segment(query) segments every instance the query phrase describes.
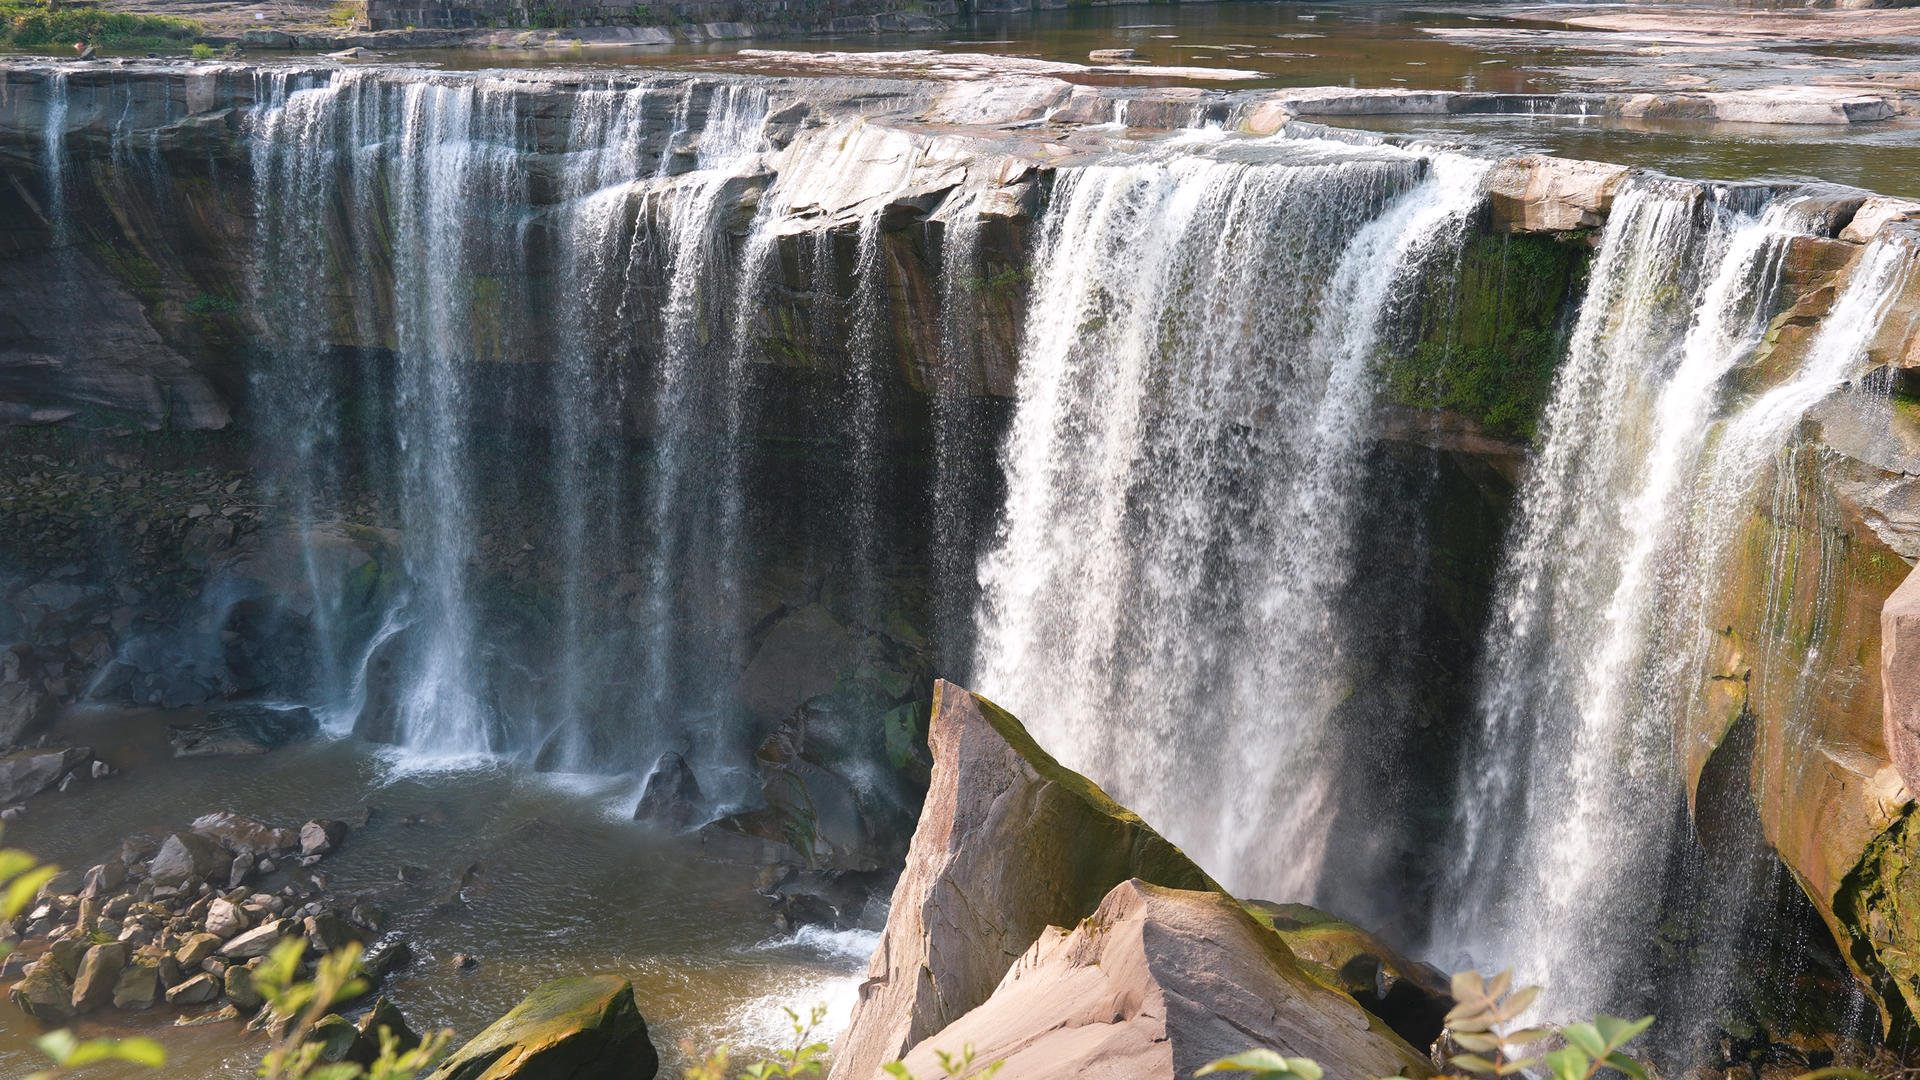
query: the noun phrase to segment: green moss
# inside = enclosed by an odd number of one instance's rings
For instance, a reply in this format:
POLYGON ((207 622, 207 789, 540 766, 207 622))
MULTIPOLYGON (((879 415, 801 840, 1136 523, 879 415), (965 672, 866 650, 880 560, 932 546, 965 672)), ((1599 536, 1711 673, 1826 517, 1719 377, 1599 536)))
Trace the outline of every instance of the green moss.
POLYGON ((1844 880, 1834 899, 1834 915, 1847 936, 1841 943, 1850 964, 1874 986, 1888 1029, 1913 1030, 1920 1011, 1920 929, 1920 872, 1915 865, 1920 842, 1920 821, 1911 805, 1901 818, 1871 843, 1860 861, 1844 880))
POLYGON ((1566 348, 1567 308, 1580 292, 1590 253, 1583 243, 1539 235, 1510 236, 1478 233, 1466 243, 1454 281, 1438 274, 1423 301, 1421 333, 1411 348, 1382 359, 1384 394, 1393 403, 1424 409, 1446 409, 1464 413, 1495 435, 1531 437, 1550 390, 1555 369, 1566 348))

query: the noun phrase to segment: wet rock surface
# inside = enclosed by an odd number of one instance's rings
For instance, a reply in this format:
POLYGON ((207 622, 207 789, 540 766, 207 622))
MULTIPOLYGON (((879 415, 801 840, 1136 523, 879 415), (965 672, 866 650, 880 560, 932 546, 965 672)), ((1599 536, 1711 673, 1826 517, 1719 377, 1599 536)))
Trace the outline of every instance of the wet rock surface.
POLYGON ((635 1004, 632 983, 616 976, 600 975, 561 979, 541 985, 504 1017, 456 1051, 430 1074, 431 1080, 651 1080, 658 1071, 658 1056, 648 1036, 646 1023, 635 1004))

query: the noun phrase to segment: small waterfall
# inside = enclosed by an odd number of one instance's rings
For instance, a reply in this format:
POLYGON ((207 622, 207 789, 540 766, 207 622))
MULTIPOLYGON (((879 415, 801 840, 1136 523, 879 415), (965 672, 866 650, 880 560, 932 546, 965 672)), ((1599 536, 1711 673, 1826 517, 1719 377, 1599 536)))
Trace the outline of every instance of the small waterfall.
POLYGON ((975 495, 971 487, 993 467, 982 450, 986 444, 971 406, 978 355, 975 341, 977 292, 987 287, 980 261, 983 222, 974 203, 966 202, 945 221, 941 241, 941 368, 931 373, 934 473, 931 496, 933 589, 937 607, 934 613, 934 640, 944 645, 938 669, 958 675, 966 668, 975 593, 976 538, 974 524, 969 518, 975 495))
POLYGON ((1349 579, 1349 494, 1368 430, 1371 365, 1428 264, 1451 265, 1468 216, 1481 202, 1484 165, 1467 160, 1304 142, 1269 144, 1272 161, 1208 152, 1206 139, 1135 161, 1062 170, 1046 220, 1019 374, 1019 403, 1005 452, 1008 493, 996 549, 984 560, 977 669, 983 689, 1034 723, 1043 742, 1155 823, 1234 889, 1287 899, 1311 899, 1320 877, 1331 814, 1318 813, 1339 777, 1330 717, 1351 686, 1338 596, 1349 579))
MULTIPOLYGON (((1465 756, 1456 846, 1460 855, 1435 938, 1456 964, 1519 968, 1520 977, 1549 984, 1552 1012, 1579 1014, 1659 1005, 1634 999, 1661 914, 1670 859, 1683 837, 1685 797, 1675 754, 1689 709, 1699 708, 1724 561, 1757 487, 1807 410, 1854 376, 1911 259, 1903 244, 1885 241, 1866 252, 1801 368, 1752 401, 1740 401, 1728 384, 1761 342, 1787 241, 1814 227, 1801 198, 1645 177, 1633 180, 1613 208, 1565 365, 1558 377, 1507 546, 1480 676, 1480 730, 1465 756)), ((1695 1001, 1670 1003, 1691 1018, 1711 1010, 1695 1001)))
POLYGON ((66 179, 65 138, 70 95, 67 71, 56 68, 51 75, 47 91, 49 97, 43 132, 45 161, 43 167, 47 190, 46 214, 52 232, 52 247, 57 251, 71 245, 69 220, 66 207, 66 179))

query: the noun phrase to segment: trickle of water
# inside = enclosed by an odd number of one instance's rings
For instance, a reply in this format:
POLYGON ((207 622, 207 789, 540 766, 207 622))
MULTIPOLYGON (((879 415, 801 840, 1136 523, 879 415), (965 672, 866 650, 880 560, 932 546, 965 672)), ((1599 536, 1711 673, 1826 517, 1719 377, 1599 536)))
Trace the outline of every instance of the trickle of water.
POLYGON ((1483 164, 1321 143, 1275 143, 1278 160, 1251 162, 1204 151, 1215 136, 1140 161, 1063 170, 1048 211, 1021 357, 1018 407, 1005 451, 1008 494, 996 546, 983 562, 977 673, 983 690, 1029 720, 1043 743, 1142 813, 1233 889, 1288 899, 1311 898, 1319 880, 1330 815, 1315 813, 1338 776, 1326 729, 1349 680, 1337 594, 1349 577, 1347 493, 1367 431, 1374 355, 1428 262, 1452 264, 1467 218, 1482 199, 1483 164))

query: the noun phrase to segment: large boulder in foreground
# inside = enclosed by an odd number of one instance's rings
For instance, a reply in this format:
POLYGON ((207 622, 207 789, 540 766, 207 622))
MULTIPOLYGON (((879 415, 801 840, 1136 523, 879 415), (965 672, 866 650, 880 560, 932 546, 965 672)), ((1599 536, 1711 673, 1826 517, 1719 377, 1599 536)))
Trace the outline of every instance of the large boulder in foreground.
POLYGON ((1157 1080, 1188 1076, 1210 1061, 1259 1046, 1317 1060, 1334 1078, 1431 1075, 1431 1067, 1405 1044, 1381 1032, 1379 1023, 1351 1000, 1305 975, 1279 937, 1238 903, 1216 892, 1165 889, 1132 879, 1114 888, 1093 914, 1070 929, 1050 928, 1025 952, 987 1002, 911 1050, 904 1062, 915 1076, 940 1076, 937 1053, 957 1054, 970 1045, 981 1062, 1005 1062, 995 1080, 1055 1080, 1066 1077, 1100 1077, 1104 1080, 1157 1080))
POLYGON ((631 981, 610 974, 558 979, 538 987, 517 1006, 443 1062, 430 1076, 430 1080, 651 1080, 658 1072, 658 1055, 650 1041, 644 1019, 636 1007, 631 981))
POLYGON ((1115 886, 1133 878, 1170 888, 1218 891, 1214 883, 1179 850, 1088 780, 1054 762, 1009 713, 965 689, 940 680, 935 687, 928 743, 934 759, 931 782, 902 877, 894 890, 888 922, 848 1028, 835 1048, 830 1080, 874 1080, 882 1067, 986 1001, 1009 968, 1052 926, 1070 926, 1092 913, 1115 886))

